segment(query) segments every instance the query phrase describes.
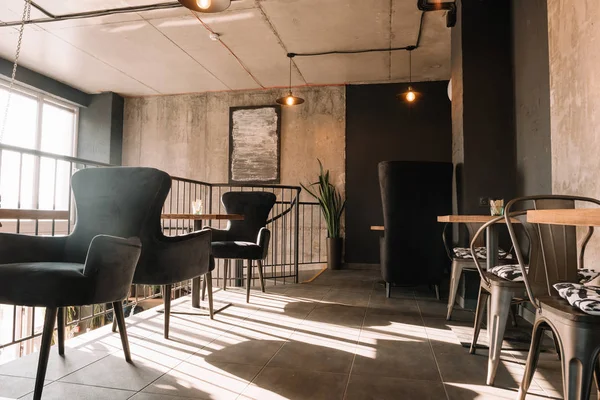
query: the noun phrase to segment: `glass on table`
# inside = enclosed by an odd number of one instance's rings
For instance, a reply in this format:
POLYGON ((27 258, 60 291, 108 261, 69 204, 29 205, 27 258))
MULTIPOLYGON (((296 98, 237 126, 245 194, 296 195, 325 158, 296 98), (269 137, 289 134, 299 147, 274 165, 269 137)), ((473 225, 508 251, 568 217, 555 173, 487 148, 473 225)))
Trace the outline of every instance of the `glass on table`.
POLYGON ((202 200, 198 199, 196 199, 196 200, 192 202, 192 211, 194 215, 199 215, 203 213, 203 204, 202 200))
POLYGON ((491 216, 500 216, 504 215, 504 200, 502 199, 490 199, 490 210, 491 216))

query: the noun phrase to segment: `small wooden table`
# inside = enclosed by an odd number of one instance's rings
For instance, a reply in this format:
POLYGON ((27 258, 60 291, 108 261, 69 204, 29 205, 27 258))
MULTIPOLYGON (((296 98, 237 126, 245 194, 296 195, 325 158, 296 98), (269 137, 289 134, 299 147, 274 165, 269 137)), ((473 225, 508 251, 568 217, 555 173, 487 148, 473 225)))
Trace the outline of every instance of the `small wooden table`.
POLYGON ((240 214, 170 214, 162 214, 160 219, 169 219, 194 220, 194 230, 202 230, 202 220, 244 220, 244 216, 240 214))
MULTIPOLYGON (((28 209, 0 209, 0 220, 18 220, 22 219, 27 220, 68 220, 71 212, 64 210, 50 210, 28 209)), ((0 228, 2 225, 0 222, 0 228)))
POLYGON ((533 223, 576 226, 600 226, 600 209, 556 209, 552 210, 529 210, 527 213, 527 221, 533 223))
MULTIPOLYGON (((498 233, 496 228, 498 224, 506 223, 502 219, 491 225, 486 228, 486 250, 487 254, 486 261, 487 271, 498 264, 498 252, 499 248, 498 243, 498 233)), ((477 223, 484 224, 500 216, 482 215, 445 215, 443 216, 438 216, 437 221, 443 223, 477 223)), ((518 222, 518 219, 513 221, 518 222)))
POLYGON ((385 231, 385 227, 383 226, 372 226, 369 228, 373 231, 385 231))

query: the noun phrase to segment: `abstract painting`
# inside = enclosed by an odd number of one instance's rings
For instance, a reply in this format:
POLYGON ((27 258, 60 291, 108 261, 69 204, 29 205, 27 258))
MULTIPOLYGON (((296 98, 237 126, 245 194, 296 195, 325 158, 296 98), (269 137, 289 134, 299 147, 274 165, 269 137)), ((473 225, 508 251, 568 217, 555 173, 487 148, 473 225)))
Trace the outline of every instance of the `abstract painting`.
POLYGON ((254 107, 230 107, 230 116, 229 159, 229 183, 280 183, 280 146, 281 110, 279 106, 256 106, 254 107))

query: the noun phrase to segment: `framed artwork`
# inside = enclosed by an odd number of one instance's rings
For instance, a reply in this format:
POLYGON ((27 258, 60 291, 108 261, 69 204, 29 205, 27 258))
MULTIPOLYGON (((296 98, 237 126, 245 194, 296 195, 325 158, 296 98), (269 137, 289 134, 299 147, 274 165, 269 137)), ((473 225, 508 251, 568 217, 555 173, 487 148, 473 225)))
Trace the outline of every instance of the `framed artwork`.
POLYGON ((259 183, 280 183, 280 158, 281 110, 280 106, 254 106, 250 107, 230 107, 229 153, 229 183, 236 184, 259 183))

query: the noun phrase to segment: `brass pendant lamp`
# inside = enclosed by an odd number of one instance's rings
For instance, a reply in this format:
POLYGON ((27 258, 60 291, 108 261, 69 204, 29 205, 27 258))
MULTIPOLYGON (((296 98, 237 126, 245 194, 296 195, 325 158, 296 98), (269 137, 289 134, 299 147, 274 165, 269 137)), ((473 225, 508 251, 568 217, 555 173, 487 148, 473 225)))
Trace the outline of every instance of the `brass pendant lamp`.
POLYGON ((231 0, 178 0, 183 6, 191 10, 204 13, 215 13, 224 11, 229 8, 231 4, 231 0))
POLYGON ((299 105, 305 102, 305 99, 292 95, 292 59, 294 56, 294 54, 290 53, 287 55, 290 61, 289 76, 289 90, 287 95, 283 97, 277 99, 275 102, 282 105, 291 106, 299 105))
POLYGON ((408 47, 407 50, 409 54, 409 84, 406 92, 403 93, 397 96, 400 98, 407 101, 409 103, 411 103, 415 101, 418 93, 412 88, 412 51, 415 49, 412 47, 408 47))

